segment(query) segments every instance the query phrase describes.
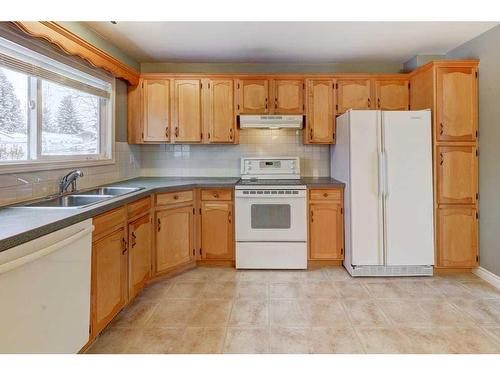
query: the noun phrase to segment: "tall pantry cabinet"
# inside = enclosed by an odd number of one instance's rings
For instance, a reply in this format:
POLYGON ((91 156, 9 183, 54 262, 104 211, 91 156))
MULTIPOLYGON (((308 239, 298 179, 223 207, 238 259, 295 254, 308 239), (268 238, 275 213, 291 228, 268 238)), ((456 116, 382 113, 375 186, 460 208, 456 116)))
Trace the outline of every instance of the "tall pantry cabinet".
POLYGON ((479 264, 478 229, 479 218, 478 203, 479 198, 478 177, 478 158, 479 154, 478 141, 478 61, 440 61, 430 63, 412 73, 410 79, 410 106, 412 110, 431 108, 433 115, 433 148, 436 268, 473 268, 479 264))

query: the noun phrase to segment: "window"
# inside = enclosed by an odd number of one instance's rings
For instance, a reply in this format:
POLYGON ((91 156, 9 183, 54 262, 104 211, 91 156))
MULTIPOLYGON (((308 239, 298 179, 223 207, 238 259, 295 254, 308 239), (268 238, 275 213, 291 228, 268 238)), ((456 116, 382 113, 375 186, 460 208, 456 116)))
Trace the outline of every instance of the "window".
POLYGON ((0 38, 0 171, 9 171, 24 167, 51 166, 72 161, 88 164, 112 160, 113 133, 112 128, 112 105, 113 81, 108 77, 96 77, 0 38))

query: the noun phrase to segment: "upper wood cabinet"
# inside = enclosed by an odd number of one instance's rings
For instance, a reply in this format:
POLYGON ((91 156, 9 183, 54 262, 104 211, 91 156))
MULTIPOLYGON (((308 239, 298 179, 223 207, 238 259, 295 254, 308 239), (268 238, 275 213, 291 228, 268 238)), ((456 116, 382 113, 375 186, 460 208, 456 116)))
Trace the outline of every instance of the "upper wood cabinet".
POLYGON ((207 107, 208 107, 207 134, 207 142, 212 143, 234 143, 235 139, 235 124, 236 120, 234 112, 234 84, 232 79, 214 79, 208 81, 206 85, 208 92, 207 107))
POLYGON ((371 79, 338 79, 336 83, 337 93, 337 114, 341 114, 350 109, 356 109, 360 110, 369 109, 375 109, 374 105, 371 98, 371 79))
POLYGON ((477 168, 478 158, 475 146, 438 146, 436 158, 435 162, 437 171, 437 199, 439 204, 476 204, 478 189, 477 180, 477 168))
POLYGON ((330 144, 334 143, 335 139, 334 120, 335 122, 334 107, 334 84, 333 80, 312 79, 306 81, 306 95, 307 99, 306 118, 306 123, 304 131, 304 143, 317 143, 330 144))
POLYGON ((436 88, 437 94, 436 123, 437 141, 475 141, 477 136, 477 88, 476 75, 477 71, 475 67, 438 67, 436 71, 436 88))
POLYGON ((407 80, 375 80, 375 87, 376 109, 383 110, 409 110, 409 84, 407 80))
POLYGON ((234 257, 233 215, 233 205, 231 201, 203 201, 201 204, 201 247, 202 259, 232 260, 234 257))
POLYGON ((240 79, 237 81, 238 97, 238 114, 265 114, 269 112, 269 81, 266 79, 240 79))
POLYGON ((201 79, 174 79, 173 124, 173 140, 176 142, 187 142, 194 143, 201 142, 202 138, 202 110, 201 79))
POLYGON ((170 110, 170 80, 150 80, 148 79, 143 81, 143 129, 142 140, 148 142, 165 142, 169 140, 170 110))
POLYGON ((434 110, 434 74, 434 70, 432 66, 428 66, 417 74, 411 76, 410 81, 410 110, 422 110, 429 109, 434 110))
POLYGON ((156 273, 167 271, 177 266, 187 263, 192 260, 194 255, 193 237, 193 206, 190 204, 187 206, 163 209, 156 212, 156 250, 155 248, 156 260, 155 269, 156 273))
POLYGON ((277 79, 272 81, 273 102, 272 111, 276 114, 304 114, 304 102, 303 98, 304 88, 304 80, 293 80, 277 79))
POLYGON ((151 274, 151 215, 148 213, 129 223, 128 229, 129 265, 129 299, 133 299, 143 288, 148 280, 151 274))
POLYGON ((475 207, 461 206, 448 206, 438 208, 437 213, 437 243, 438 247, 437 256, 437 266, 444 267, 475 267, 478 263, 478 236, 477 211, 475 207))

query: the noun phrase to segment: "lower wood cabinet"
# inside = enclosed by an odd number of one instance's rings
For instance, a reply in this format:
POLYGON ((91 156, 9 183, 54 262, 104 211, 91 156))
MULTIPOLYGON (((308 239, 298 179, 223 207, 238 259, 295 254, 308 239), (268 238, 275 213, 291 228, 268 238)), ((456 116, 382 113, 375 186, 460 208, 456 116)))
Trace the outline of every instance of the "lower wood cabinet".
POLYGON ((309 191, 309 260, 342 260, 344 257, 344 239, 343 230, 344 226, 343 213, 342 190, 338 189, 315 189, 309 191))
POLYGON ((125 229, 123 227, 94 241, 92 249, 92 281, 91 285, 92 325, 92 336, 97 335, 127 303, 127 245, 125 229))
POLYGON ((129 263, 129 299, 133 299, 143 288, 145 286, 151 275, 151 215, 148 213, 130 222, 128 226, 129 263))
POLYGON ((233 205, 231 201, 204 201, 201 205, 201 253, 202 259, 209 259, 232 260, 234 256, 233 216, 233 205))
POLYGON ((172 269, 180 265, 190 262, 194 256, 194 220, 193 222, 194 209, 193 204, 183 206, 163 209, 157 211, 155 220, 156 230, 155 269, 156 273, 161 273, 172 269))
POLYGON ((478 227, 477 222, 478 218, 476 208, 472 206, 460 206, 439 207, 437 211, 437 267, 453 267, 458 268, 463 267, 467 268, 477 266, 478 262, 478 227))

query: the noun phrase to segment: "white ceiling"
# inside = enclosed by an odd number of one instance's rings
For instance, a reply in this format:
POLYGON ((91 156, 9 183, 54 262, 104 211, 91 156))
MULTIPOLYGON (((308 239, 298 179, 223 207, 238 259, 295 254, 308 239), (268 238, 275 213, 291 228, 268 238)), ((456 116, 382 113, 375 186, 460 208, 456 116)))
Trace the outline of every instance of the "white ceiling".
POLYGON ((403 63, 418 54, 444 54, 498 24, 494 22, 119 22, 115 25, 108 22, 85 22, 85 24, 139 62, 229 62, 262 63, 331 63, 374 62, 403 63))

